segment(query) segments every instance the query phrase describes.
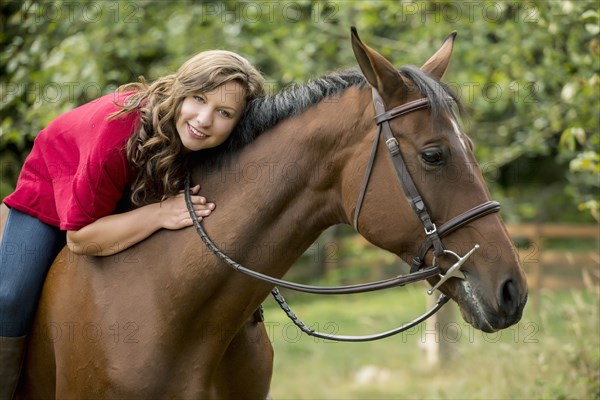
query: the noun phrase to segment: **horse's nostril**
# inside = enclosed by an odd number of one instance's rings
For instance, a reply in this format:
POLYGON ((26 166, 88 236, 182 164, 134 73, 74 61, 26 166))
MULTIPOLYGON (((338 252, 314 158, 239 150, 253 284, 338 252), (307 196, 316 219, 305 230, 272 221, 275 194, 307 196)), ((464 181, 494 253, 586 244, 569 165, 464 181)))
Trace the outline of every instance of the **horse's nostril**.
POLYGON ((509 279, 502 286, 499 302, 501 308, 507 315, 512 316, 516 312, 519 307, 519 293, 517 285, 515 284, 513 280, 509 279))

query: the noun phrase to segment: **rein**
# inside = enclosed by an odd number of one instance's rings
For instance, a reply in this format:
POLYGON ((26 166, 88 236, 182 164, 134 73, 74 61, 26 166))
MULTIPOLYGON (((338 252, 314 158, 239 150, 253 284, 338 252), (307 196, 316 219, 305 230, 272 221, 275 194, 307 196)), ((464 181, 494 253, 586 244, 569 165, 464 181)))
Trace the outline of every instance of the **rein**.
MULTIPOLYGON (((417 255, 413 259, 410 273, 379 281, 353 285, 324 287, 300 284, 279 279, 247 268, 232 259, 220 250, 207 234, 194 211, 191 199, 191 170, 187 171, 185 182, 184 196, 189 213, 198 234, 207 247, 227 265, 235 270, 259 280, 289 289, 306 293, 331 295, 363 293, 400 286, 435 277, 440 278, 433 288, 427 291, 430 295, 446 281, 452 277, 464 279, 460 268, 479 246, 477 243, 463 258, 451 251, 445 249, 441 241, 442 237, 483 216, 499 211, 501 205, 494 201, 489 201, 475 207, 452 219, 438 228, 431 220, 425 205, 404 162, 398 144, 391 131, 388 121, 414 111, 429 107, 429 100, 425 98, 410 102, 390 110, 386 111, 382 100, 377 90, 373 88, 373 101, 376 113, 375 120, 378 127, 363 184, 357 200, 353 221, 354 227, 358 232, 358 217, 365 197, 379 142, 382 133, 391 156, 397 176, 412 207, 425 228, 426 238, 417 255), (444 275, 435 260, 446 255, 454 256, 457 260, 444 275), (432 246, 434 250, 434 261, 432 266, 425 267, 424 257, 432 246)), ((382 333, 364 336, 342 336, 317 332, 307 326, 294 314, 276 286, 271 292, 278 304, 295 325, 305 333, 311 336, 330 340, 348 342, 361 342, 382 339, 405 331, 424 321, 439 310, 450 299, 442 293, 433 308, 414 320, 397 328, 382 333)))
MULTIPOLYGON (((369 292, 407 284, 423 280, 432 277, 441 275, 439 266, 435 265, 414 273, 385 280, 363 284, 340 286, 332 286, 328 287, 305 285, 279 279, 247 268, 233 260, 218 248, 206 233, 202 224, 195 214, 191 200, 190 189, 191 174, 189 170, 186 176, 184 193, 187 207, 198 234, 207 247, 228 266, 237 271, 257 279, 263 281, 289 289, 307 293, 332 295, 337 294, 352 294, 369 292)), ((382 339, 405 331, 419 324, 437 312, 449 299, 446 295, 441 294, 433 308, 416 319, 395 329, 377 334, 364 336, 345 336, 322 333, 311 329, 302 322, 291 309, 276 286, 271 291, 274 298, 281 308, 295 325, 303 332, 313 337, 344 342, 362 342, 382 339)))

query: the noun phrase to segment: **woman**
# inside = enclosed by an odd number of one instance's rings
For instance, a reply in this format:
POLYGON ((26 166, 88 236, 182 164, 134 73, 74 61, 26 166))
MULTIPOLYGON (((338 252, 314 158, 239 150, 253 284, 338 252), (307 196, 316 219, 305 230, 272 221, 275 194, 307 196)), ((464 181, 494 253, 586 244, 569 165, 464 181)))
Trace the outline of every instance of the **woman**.
MULTIPOLYGON (((55 257, 66 244, 73 253, 103 256, 115 254, 143 240, 159 229, 177 230, 192 225, 181 190, 188 158, 193 152, 225 145, 250 100, 264 95, 264 80, 258 71, 245 59, 234 53, 217 50, 199 53, 181 66, 177 73, 159 79, 149 86, 143 81, 122 86, 116 93, 104 96, 60 116, 39 133, 21 171, 16 190, 3 201, 10 209, 0 247, 0 400, 12 397, 19 375, 26 335, 32 322, 47 272, 55 257), (137 207, 130 211, 118 212, 126 202, 137 207)), ((192 188, 192 200, 196 214, 200 219, 209 216, 215 205, 198 194, 200 185, 192 188)))

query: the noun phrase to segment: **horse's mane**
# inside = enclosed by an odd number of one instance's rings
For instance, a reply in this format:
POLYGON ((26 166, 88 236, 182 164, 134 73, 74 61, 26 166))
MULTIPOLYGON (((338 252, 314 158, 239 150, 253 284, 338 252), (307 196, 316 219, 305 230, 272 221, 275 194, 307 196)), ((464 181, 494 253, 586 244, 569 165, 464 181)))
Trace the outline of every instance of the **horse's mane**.
MULTIPOLYGON (((234 154, 256 139, 259 135, 273 127, 283 120, 298 115, 327 98, 337 95, 349 88, 355 86, 361 88, 367 87, 368 83, 360 71, 356 69, 349 69, 328 74, 322 77, 303 84, 294 84, 286 87, 276 94, 258 98, 251 101, 248 105, 245 113, 233 132, 224 144, 215 148, 201 151, 194 156, 194 162, 213 168, 221 166, 234 154)), ((415 85, 418 91, 429 98, 431 111, 434 118, 451 112, 452 103, 447 100, 451 98, 455 104, 459 104, 459 100, 446 85, 436 80, 415 66, 405 66, 398 69, 400 73, 415 85)))

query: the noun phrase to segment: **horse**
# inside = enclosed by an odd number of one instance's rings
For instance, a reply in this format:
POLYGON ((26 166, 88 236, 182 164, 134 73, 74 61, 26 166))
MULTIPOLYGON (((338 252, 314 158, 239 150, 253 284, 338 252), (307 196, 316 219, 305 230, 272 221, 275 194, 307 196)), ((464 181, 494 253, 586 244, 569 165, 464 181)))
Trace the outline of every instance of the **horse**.
MULTIPOLYGON (((273 277, 281 277, 326 228, 336 224, 352 224, 355 215, 357 231, 372 244, 410 262, 434 229, 424 229, 397 177, 384 141, 376 145, 380 154, 373 159, 366 189, 361 190, 378 126, 372 95, 376 89, 387 110, 426 100, 427 105, 386 121, 432 221, 440 225, 491 199, 473 152, 473 144, 457 123, 454 105, 458 100, 441 81, 450 61, 455 35, 451 35, 422 67, 394 67, 387 59, 366 45, 353 29, 350 41, 360 68, 334 72, 253 102, 238 129, 252 140, 211 164, 192 163, 192 181, 201 182, 203 194, 218 207, 202 225, 222 251, 247 267, 273 277)), ((268 399, 273 365, 273 350, 263 322, 255 313, 274 286, 233 271, 203 245, 192 227, 177 231, 161 230, 132 248, 108 257, 78 256, 64 249, 51 267, 40 300, 16 397, 29 399, 105 398, 268 399)), ((475 243, 489 251, 478 251, 461 265, 462 279, 445 279, 438 289, 457 303, 464 319, 476 328, 492 333, 520 321, 527 296, 526 279, 515 248, 498 213, 490 213, 467 221, 444 237, 444 246, 462 254, 475 243)), ((454 261, 442 253, 426 252, 422 261, 429 266, 435 261, 446 272, 454 261)), ((431 286, 441 281, 439 277, 429 277, 431 286)))

